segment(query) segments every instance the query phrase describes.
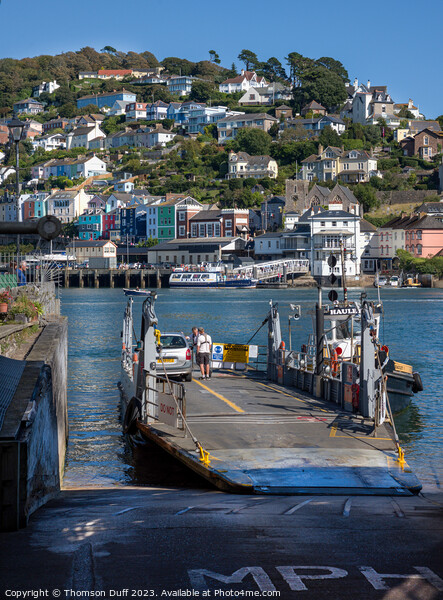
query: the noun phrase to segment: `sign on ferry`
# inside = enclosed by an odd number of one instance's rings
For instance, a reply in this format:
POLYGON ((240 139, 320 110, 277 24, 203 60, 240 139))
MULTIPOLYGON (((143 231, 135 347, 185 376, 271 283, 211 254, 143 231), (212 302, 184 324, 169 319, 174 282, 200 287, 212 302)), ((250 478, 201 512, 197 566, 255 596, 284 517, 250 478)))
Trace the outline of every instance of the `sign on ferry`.
POLYGON ((231 344, 223 344, 223 362, 242 363, 249 363, 249 345, 231 344))
POLYGON ((328 315, 335 316, 359 315, 359 311, 357 307, 353 306, 350 306, 346 307, 330 307, 328 311, 327 312, 328 315))

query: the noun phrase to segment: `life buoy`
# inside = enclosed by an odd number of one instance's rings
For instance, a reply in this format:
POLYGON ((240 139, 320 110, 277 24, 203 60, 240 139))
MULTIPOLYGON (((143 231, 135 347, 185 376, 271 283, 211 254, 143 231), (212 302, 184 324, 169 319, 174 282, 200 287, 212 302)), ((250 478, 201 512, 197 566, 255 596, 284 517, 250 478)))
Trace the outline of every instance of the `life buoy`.
POLYGON ((137 420, 141 418, 141 401, 134 396, 129 402, 126 409, 123 421, 123 432, 129 435, 133 435, 138 431, 136 426, 137 420))
POLYGON ((331 360, 331 373, 333 377, 337 377, 339 369, 338 356, 338 354, 336 350, 334 350, 331 360))

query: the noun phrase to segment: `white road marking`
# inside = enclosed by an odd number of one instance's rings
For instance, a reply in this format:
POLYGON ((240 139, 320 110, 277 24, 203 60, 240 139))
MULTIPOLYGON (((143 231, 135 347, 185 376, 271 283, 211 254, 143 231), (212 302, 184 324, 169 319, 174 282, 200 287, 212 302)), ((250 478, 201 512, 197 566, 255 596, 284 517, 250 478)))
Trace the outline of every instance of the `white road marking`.
POLYGON ((391 501, 394 511, 399 518, 404 518, 405 516, 404 512, 403 512, 398 504, 395 500, 391 499, 391 501))
POLYGON ((352 500, 351 498, 348 498, 344 505, 343 514, 344 517, 349 517, 351 508, 352 500))
POLYGON ((186 508, 181 510, 174 514, 177 515, 175 516, 183 514, 193 509, 194 507, 195 506, 190 506, 186 508))
POLYGON ((312 501, 313 499, 311 498, 294 506, 282 514, 288 515, 291 514, 298 510, 312 501))
POLYGON ((120 515, 136 509, 140 507, 137 506, 136 507, 132 507, 124 509, 115 513, 114 512, 114 516, 120 515))
POLYGON ((443 591, 443 580, 431 570, 426 567, 413 567, 421 574, 380 574, 371 567, 365 566, 358 567, 361 572, 376 590, 388 590, 391 588, 386 584, 385 579, 404 579, 408 580, 415 579, 425 579, 439 591, 443 591))

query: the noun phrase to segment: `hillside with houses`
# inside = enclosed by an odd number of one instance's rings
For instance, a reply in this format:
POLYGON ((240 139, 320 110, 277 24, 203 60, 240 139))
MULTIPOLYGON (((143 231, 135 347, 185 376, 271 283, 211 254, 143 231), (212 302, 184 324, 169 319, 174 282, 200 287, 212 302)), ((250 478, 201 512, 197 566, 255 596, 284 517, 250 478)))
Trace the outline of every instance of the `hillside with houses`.
MULTIPOLYGON (((180 252, 171 248, 185 239, 202 248, 211 241, 223 244, 239 239, 238 248, 261 261, 282 258, 309 258, 311 274, 325 275, 328 255, 344 241, 346 249, 346 271, 351 277, 398 268, 402 251, 421 262, 420 269, 438 272, 443 245, 443 168, 442 164, 443 116, 429 120, 411 98, 392 98, 388 82, 351 81, 343 64, 329 57, 311 59, 294 52, 285 57, 285 66, 275 57, 262 62, 253 51, 242 50, 238 57, 242 67, 222 68, 216 52, 210 50, 208 59, 197 62, 171 57, 159 62, 152 53, 121 53, 108 46, 98 53, 91 47, 53 57, 0 61, 0 221, 35 219, 52 213, 64 223, 66 237, 81 245, 102 242, 165 249, 164 262, 180 264, 180 252)), ((419 90, 410 90, 410 95, 418 100, 419 90)), ((196 250, 195 259, 207 256, 196 250)))

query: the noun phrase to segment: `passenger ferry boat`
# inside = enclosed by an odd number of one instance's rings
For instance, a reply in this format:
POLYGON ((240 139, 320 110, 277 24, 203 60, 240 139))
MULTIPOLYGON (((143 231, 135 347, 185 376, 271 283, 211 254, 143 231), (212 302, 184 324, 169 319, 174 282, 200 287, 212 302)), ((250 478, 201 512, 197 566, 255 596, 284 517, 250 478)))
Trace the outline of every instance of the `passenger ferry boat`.
POLYGON ((199 288, 203 287, 216 288, 255 288, 257 284, 257 280, 250 278, 243 278, 239 276, 230 276, 226 274, 224 265, 217 264, 215 265, 207 264, 200 270, 196 270, 196 267, 182 267, 174 270, 169 279, 169 286, 172 288, 178 287, 183 288, 199 288))

